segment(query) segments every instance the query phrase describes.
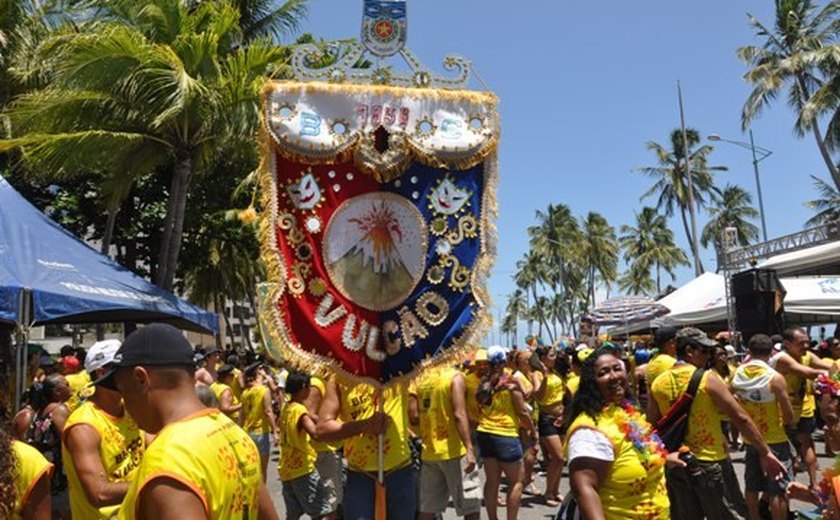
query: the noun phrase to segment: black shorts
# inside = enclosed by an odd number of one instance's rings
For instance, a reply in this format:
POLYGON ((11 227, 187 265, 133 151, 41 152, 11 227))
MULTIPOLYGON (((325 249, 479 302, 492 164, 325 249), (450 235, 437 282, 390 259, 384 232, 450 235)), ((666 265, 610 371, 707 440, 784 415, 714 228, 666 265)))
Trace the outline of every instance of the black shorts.
POLYGON ((554 425, 556 417, 552 415, 540 412, 538 422, 538 432, 540 438, 552 436, 560 436, 560 429, 554 425))
POLYGON ((794 439, 797 434, 806 434, 810 435, 816 430, 816 421, 815 417, 810 417, 808 418, 801 418, 796 424, 787 426, 785 429, 789 438, 794 439))
POLYGON ((764 492, 771 495, 778 496, 784 496, 793 471, 789 442, 783 443, 771 444, 769 446, 772 452, 786 468, 787 473, 783 479, 779 480, 770 479, 765 476, 760 464, 760 458, 757 450, 751 445, 746 445, 744 483, 746 492, 764 492))

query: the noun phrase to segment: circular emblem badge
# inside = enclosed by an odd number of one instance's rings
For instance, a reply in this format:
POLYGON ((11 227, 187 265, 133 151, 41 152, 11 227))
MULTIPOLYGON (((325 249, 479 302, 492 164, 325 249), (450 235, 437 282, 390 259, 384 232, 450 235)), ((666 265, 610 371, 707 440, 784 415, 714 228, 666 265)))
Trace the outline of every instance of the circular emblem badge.
POLYGON ((339 206, 328 223, 323 240, 323 257, 330 280, 342 295, 364 308, 379 312, 392 309, 404 301, 412 292, 421 278, 425 269, 428 238, 426 224, 420 212, 410 201, 396 194, 378 192, 361 195, 350 199, 339 206))
POLYGON ((398 31, 396 26, 392 20, 388 19, 378 19, 373 26, 372 36, 378 41, 382 43, 387 43, 396 39, 398 31))

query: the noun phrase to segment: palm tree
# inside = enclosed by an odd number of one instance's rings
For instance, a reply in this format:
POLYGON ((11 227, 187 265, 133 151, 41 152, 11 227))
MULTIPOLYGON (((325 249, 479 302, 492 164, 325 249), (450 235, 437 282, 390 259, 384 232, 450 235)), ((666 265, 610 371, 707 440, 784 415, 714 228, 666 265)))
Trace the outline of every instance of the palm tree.
POLYGON ((546 322, 542 307, 537 307, 536 302, 538 297, 537 286, 542 276, 541 272, 544 267, 540 257, 531 248, 526 255, 516 264, 517 270, 514 278, 517 286, 524 291, 527 298, 530 290, 530 300, 533 302, 530 308, 532 310, 527 321, 529 326, 529 334, 532 333, 531 325, 536 320, 538 324, 538 334, 542 335, 542 329, 546 322))
POLYGON ((177 271, 190 179, 208 169, 221 145, 241 142, 241 146, 253 146, 252 137, 259 125, 259 89, 271 67, 285 59, 288 51, 265 40, 243 41, 237 7, 223 0, 194 3, 177 0, 113 1, 94 1, 101 14, 94 29, 60 35, 61 45, 49 40, 44 46, 55 65, 53 84, 20 97, 8 111, 16 137, 0 143, 0 151, 19 148, 30 164, 59 178, 89 171, 92 163, 104 171, 119 172, 125 178, 136 178, 162 167, 170 172, 168 202, 156 272, 157 284, 171 290, 177 271))
POLYGON ((580 243, 580 253, 587 270, 587 294, 584 307, 595 306, 595 292, 597 283, 596 274, 607 287, 616 280, 619 251, 619 247, 615 230, 600 213, 590 212, 582 222, 583 239, 580 243))
POLYGON ((653 208, 645 206, 640 214, 636 214, 636 226, 622 225, 619 242, 624 252, 624 259, 631 267, 618 284, 623 291, 630 287, 635 294, 652 292, 652 290, 661 291, 661 272, 665 271, 674 280, 676 268, 681 265, 690 265, 684 252, 675 244, 673 232, 668 228, 666 219, 653 208), (655 270, 655 282, 650 276, 651 269, 655 270), (649 277, 652 283, 646 282, 649 277))
MULTIPOLYGON (((694 251, 694 242, 687 218, 689 199, 685 171, 686 164, 682 133, 681 129, 674 129, 670 136, 670 149, 654 141, 647 142, 647 148, 655 153, 657 160, 657 166, 638 168, 637 171, 654 179, 654 185, 641 196, 642 200, 652 196, 656 197, 656 208, 670 218, 678 211, 680 215, 686 237, 692 249, 692 254, 703 271, 698 251, 694 251)), ((709 166, 708 158, 714 148, 710 145, 698 146, 701 142, 699 131, 690 127, 686 131, 686 136, 695 203, 698 209, 702 209, 717 191, 714 182, 714 172, 728 170, 723 166, 709 166)))
MULTIPOLYGON (((712 243, 720 260, 723 251, 722 234, 726 228, 731 227, 737 229, 738 245, 745 246, 757 240, 759 231, 757 226, 750 221, 759 217, 759 213, 752 205, 751 195, 739 186, 727 184, 719 196, 714 196, 712 200, 713 204, 708 209, 710 219, 703 229, 701 236, 701 244, 705 247, 712 243)), ((718 268, 722 267, 718 261, 718 268)))
POLYGON ((823 136, 816 116, 823 107, 812 107, 809 113, 802 113, 813 93, 823 85, 823 77, 813 52, 829 48, 832 53, 836 52, 834 46, 840 25, 838 21, 838 2, 830 1, 820 11, 812 0, 775 0, 775 20, 772 28, 768 28, 752 15, 748 15, 750 24, 755 28, 758 37, 764 40, 762 46, 744 46, 737 50, 738 57, 751 68, 743 77, 754 87, 744 105, 742 112, 742 125, 744 129, 748 128, 754 118, 786 88, 788 105, 797 112, 796 132, 802 137, 808 131, 812 132, 822 157, 836 187, 840 190, 840 172, 831 157, 829 144, 823 136))
POLYGON ((505 316, 503 319, 503 326, 507 323, 507 330, 503 330, 512 335, 513 343, 518 343, 518 325, 519 321, 526 317, 528 308, 527 301, 527 294, 525 290, 521 288, 517 288, 509 295, 505 311, 505 316))
POLYGON ((805 222, 805 227, 816 227, 824 225, 837 223, 840 219, 840 191, 833 185, 815 176, 811 176, 815 188, 818 194, 818 198, 805 203, 805 205, 814 210, 818 213, 805 222))
POLYGON ((618 279, 618 283, 620 290, 628 294, 637 295, 651 295, 656 288, 654 280, 650 277, 650 272, 641 268, 637 265, 632 265, 625 274, 618 279))

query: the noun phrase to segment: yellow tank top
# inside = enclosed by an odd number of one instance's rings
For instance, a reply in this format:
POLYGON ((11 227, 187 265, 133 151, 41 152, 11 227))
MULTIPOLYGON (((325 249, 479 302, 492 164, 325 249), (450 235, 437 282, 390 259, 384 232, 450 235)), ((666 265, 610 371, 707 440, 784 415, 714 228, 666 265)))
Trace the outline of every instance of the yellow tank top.
POLYGON ((524 390, 524 394, 528 396, 525 400, 528 405, 531 409, 531 416, 532 420, 536 425, 539 415, 539 408, 537 404, 537 401, 533 392, 534 386, 530 378, 520 371, 518 371, 513 374, 521 384, 524 390))
POLYGON ((649 387, 652 386, 659 375, 673 367, 673 365, 678 361, 673 357, 665 353, 661 353, 648 362, 646 374, 646 380, 649 387))
MULTIPOLYGON (((713 370, 707 370, 702 379, 697 393, 691 407, 685 441, 686 445, 700 461, 718 461, 726 459, 728 455, 727 444, 723 436, 717 407, 706 391, 707 380, 711 377, 717 377, 713 370)), ((679 364, 659 376, 652 386, 651 390, 661 413, 665 414, 672 404, 687 390, 690 379, 696 368, 689 364, 679 364)))
POLYGON ((566 385, 569 392, 573 397, 576 394, 579 387, 580 377, 578 374, 573 373, 569 375, 566 385))
POLYGON ((492 397, 490 404, 486 406, 480 406, 480 416, 478 424, 477 431, 505 437, 518 437, 518 422, 517 413, 511 395, 510 384, 498 386, 492 397))
MULTIPOLYGON (((225 384, 215 381, 209 386, 214 393, 218 401, 221 403, 222 399, 222 396, 226 390, 231 390, 231 405, 235 406, 235 405, 239 404, 239 400, 237 398, 233 393, 231 387, 225 384)), ((227 415, 235 422, 237 422, 239 417, 239 411, 237 411, 227 415)))
POLYGON ((278 471, 281 481, 289 481, 314 472, 317 454, 311 443, 311 439, 308 433, 299 425, 301 417, 309 413, 303 404, 296 402, 289 402, 283 408, 280 415, 280 459, 278 465, 278 471))
MULTIPOLYGON (((596 423, 587 413, 581 413, 573 422, 566 437, 571 438, 572 433, 579 428, 589 428, 600 432, 610 440, 614 447, 614 460, 610 465, 609 472, 599 485, 598 491, 606 520, 642 519, 647 520, 666 520, 670 518, 670 505, 666 491, 664 469, 665 457, 658 453, 646 454, 649 458, 645 461, 645 455, 638 451, 619 425, 628 423, 627 413, 618 407, 612 406, 599 415, 596 423)), ((645 428, 651 428, 639 414, 634 421, 643 423, 645 428)))
POLYGON ((247 432, 257 434, 270 433, 271 427, 268 418, 265 413, 264 408, 264 398, 269 391, 267 387, 263 385, 256 385, 246 389, 242 394, 242 405, 241 412, 243 415, 243 429, 247 432))
POLYGON ((82 371, 64 376, 72 393, 71 397, 65 403, 71 413, 74 411, 93 394, 94 389, 88 386, 91 381, 89 374, 83 370, 82 371))
MULTIPOLYGON (((85 424, 95 429, 101 438, 99 449, 100 458, 108 480, 112 482, 128 482, 132 481, 144 452, 145 444, 143 436, 135 422, 127 412, 120 418, 112 416, 100 409, 92 402, 88 401, 71 414, 67 420, 63 434, 65 438, 70 429, 81 424, 85 424)), ((84 491, 69 452, 63 442, 62 452, 64 467, 68 480, 68 486, 72 518, 107 520, 117 514, 121 505, 114 505, 97 508, 90 504, 84 491)))
POLYGON ((550 371, 546 376, 543 382, 546 388, 542 398, 538 400, 539 405, 543 409, 562 402, 563 398, 564 387, 563 380, 556 374, 550 371))
MULTIPOLYGON (((816 406, 812 380, 789 372, 785 376, 788 392, 794 412, 794 422, 798 422, 800 418, 813 418, 816 406)), ((806 352, 799 361, 802 365, 811 367, 811 352, 806 352)))
POLYGON ((459 372, 451 367, 438 370, 433 370, 423 375, 418 381, 416 387, 420 420, 419 431, 423 443, 422 459, 429 461, 439 461, 455 459, 464 455, 466 451, 458 433, 452 406, 452 394, 451 390, 452 380, 459 372))
POLYGON ((157 477, 164 476, 177 480, 197 494, 204 504, 208 519, 215 520, 258 518, 258 496, 262 481, 260 469, 259 454, 253 442, 243 430, 217 409, 204 409, 179 421, 165 426, 146 450, 136 476, 124 500, 124 506, 120 509, 119 518, 128 520, 136 517, 138 499, 144 487, 157 477))
POLYGON ((465 375, 466 399, 466 409, 471 422, 475 425, 478 421, 480 416, 480 410, 476 398, 476 394, 480 384, 481 378, 476 374, 471 372, 465 375))
MULTIPOLYGON (((758 399, 750 399, 750 395, 745 395, 741 392, 737 392, 740 404, 753 421, 766 443, 773 444, 783 443, 789 441, 785 432, 778 401, 774 399, 763 403, 760 395, 758 399)), ((753 363, 748 363, 736 369, 742 373, 747 380, 757 379, 772 369, 768 365, 753 363)), ((765 392, 768 396, 772 395, 772 389, 767 388, 765 392)))
MULTIPOLYGON (((385 435, 384 446, 384 471, 403 468, 410 460, 411 455, 408 442, 408 392, 405 384, 387 386, 381 393, 384 400, 384 413, 390 417, 385 435)), ((370 418, 378 408, 377 394, 380 392, 374 386, 363 384, 357 384, 350 386, 341 386, 340 391, 340 419, 345 422, 370 418)), ((358 435, 345 440, 344 454, 349 467, 355 471, 374 472, 378 471, 378 437, 370 435, 358 435)))
MULTIPOLYGON (((311 442, 317 453, 326 452, 332 452, 336 451, 341 447, 342 443, 341 441, 330 443, 312 440, 311 442)), ((310 380, 311 386, 315 387, 320 391, 322 400, 326 395, 326 387, 324 382, 322 379, 312 376, 310 380)))
POLYGON ((51 475, 53 466, 38 450, 22 442, 12 440, 12 447, 17 463, 17 471, 15 477, 15 487, 16 491, 15 504, 12 514, 11 520, 21 520, 24 507, 28 502, 31 491, 44 474, 51 475))

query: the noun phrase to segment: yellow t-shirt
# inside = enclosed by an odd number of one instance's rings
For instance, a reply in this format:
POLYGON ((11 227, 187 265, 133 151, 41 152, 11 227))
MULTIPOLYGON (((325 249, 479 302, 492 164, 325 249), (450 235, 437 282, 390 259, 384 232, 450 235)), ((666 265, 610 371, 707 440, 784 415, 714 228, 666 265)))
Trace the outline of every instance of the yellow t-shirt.
MULTIPOLYGON (((794 422, 798 422, 800 418, 810 418, 814 417, 816 406, 812 380, 789 372, 785 377, 787 387, 794 413, 794 422)), ((802 365, 810 367, 812 353, 806 352, 799 361, 802 365)))
POLYGON ((564 388, 563 380, 556 374, 550 371, 546 376, 543 382, 545 386, 545 392, 542 398, 537 401, 542 409, 562 402, 563 398, 564 388))
POLYGON ((28 502, 31 491, 44 474, 51 475, 53 470, 53 465, 35 448, 17 440, 12 440, 12 447, 17 463, 17 470, 15 476, 15 487, 16 491, 15 504, 12 514, 11 520, 21 520, 24 507, 28 502))
MULTIPOLYGON (((330 443, 312 440, 311 442, 317 453, 326 452, 332 452, 336 451, 341 447, 342 443, 341 441, 330 443)), ((312 376, 310 379, 311 386, 316 387, 321 394, 321 400, 326 396, 326 387, 324 381, 318 377, 312 376)))
POLYGON ((664 353, 660 353, 648 362, 646 374, 646 381, 650 389, 659 375, 673 367, 677 360, 673 357, 664 353))
POLYGON ((477 431, 505 437, 518 437, 518 419, 514 404, 511 395, 512 391, 509 384, 502 384, 497 386, 497 390, 493 393, 490 404, 486 406, 480 406, 480 416, 478 424, 477 431))
POLYGON ((441 461, 454 459, 462 456, 467 452, 458 434, 457 425, 452 406, 452 379, 460 373, 452 368, 447 367, 437 370, 433 370, 422 375, 416 384, 416 393, 418 404, 420 425, 419 430, 423 445, 422 459, 429 461, 441 461))
POLYGON ((89 374, 83 370, 79 372, 65 376, 72 393, 71 397, 65 403, 71 413, 74 411, 93 394, 94 388, 89 386, 91 380, 89 374))
MULTIPOLYGON (((712 377, 718 377, 713 370, 707 370, 703 376, 690 410, 686 437, 684 443, 700 461, 719 461, 728 458, 727 444, 721 428, 718 409, 706 390, 708 379, 712 377)), ((692 375, 696 369, 695 365, 687 364, 679 364, 659 376, 650 389, 662 414, 665 414, 670 407, 687 389, 692 375)))
MULTIPOLYGON (((220 404, 222 401, 222 396, 228 389, 231 393, 231 405, 235 406, 235 405, 239 404, 239 400, 237 398, 233 393, 231 386, 215 381, 209 386, 214 393, 220 404)), ((227 415, 235 422, 237 422, 239 417, 239 410, 227 415)))
MULTIPOLYGON (((773 444, 789 442, 785 432, 781 412, 778 402, 773 395, 773 400, 767 401, 760 399, 764 396, 759 394, 758 399, 750 399, 750 396, 737 391, 739 398, 739 403, 748 414, 756 426, 766 443, 773 444)), ((763 376, 772 368, 762 363, 747 363, 737 369, 749 380, 756 379, 763 376)), ((768 388, 765 393, 771 395, 773 390, 768 388)))
POLYGON ((257 518, 259 507, 259 490, 262 483, 259 454, 255 445, 248 435, 225 415, 215 409, 204 409, 179 421, 165 426, 146 450, 136 476, 127 493, 119 512, 119 519, 131 520, 136 517, 138 500, 143 488, 151 481, 162 476, 176 480, 189 488, 203 501, 208 520, 217 520, 257 518))
MULTIPOLYGON (((99 408, 89 400, 71 414, 67 420, 63 434, 63 440, 72 428, 84 423, 96 430, 101 439, 99 450, 100 458, 108 480, 112 482, 131 482, 143 456, 145 446, 144 437, 133 419, 126 411, 122 417, 111 416, 99 408)), ((101 508, 94 507, 88 500, 74 466, 71 455, 63 442, 62 447, 62 457, 67 477, 72 518, 89 520, 99 519, 106 520, 117 514, 120 505, 105 506, 101 508)))
POLYGON ((317 454, 311 443, 310 435, 300 426, 301 417, 309 413, 303 404, 296 402, 289 402, 283 408, 280 415, 280 459, 278 465, 278 471, 281 481, 289 481, 309 474, 314 471, 317 454))
POLYGON ((465 397, 467 413, 472 423, 475 424, 478 422, 480 416, 480 412, 476 396, 476 394, 481 382, 481 378, 475 373, 472 372, 465 375, 466 399, 465 397))
POLYGON ((568 390, 572 397, 577 393, 579 387, 580 379, 580 375, 573 373, 571 373, 567 380, 566 386, 568 390))
MULTIPOLYGON (((587 413, 582 413, 572 422, 567 435, 568 440, 576 429, 587 428, 600 432, 610 440, 614 447, 614 461, 610 464, 608 475, 599 483, 598 492, 603 507, 604 515, 607 520, 631 519, 648 520, 666 520, 670 518, 670 505, 666 489, 664 469, 665 457, 658 453, 650 453, 648 459, 638 450, 619 425, 629 422, 626 411, 614 406, 610 406, 601 413, 595 422, 587 413)), ((640 414, 634 422, 641 422, 644 428, 651 428, 640 414)))
POLYGON ((256 385, 246 389, 242 394, 242 407, 240 411, 243 415, 243 429, 247 432, 257 434, 262 434, 271 432, 271 426, 264 409, 264 397, 269 391, 268 387, 261 385, 256 385))
MULTIPOLYGON (((408 442, 408 393, 406 384, 397 384, 386 387, 381 393, 384 400, 384 413, 390 417, 384 438, 384 471, 402 468, 410 462, 411 453, 408 442)), ((366 384, 357 384, 350 386, 341 386, 340 391, 340 420, 344 422, 367 419, 378 410, 377 388, 366 384)), ((344 454, 350 469, 363 472, 376 472, 378 468, 378 437, 371 435, 358 435, 345 440, 344 454)))

